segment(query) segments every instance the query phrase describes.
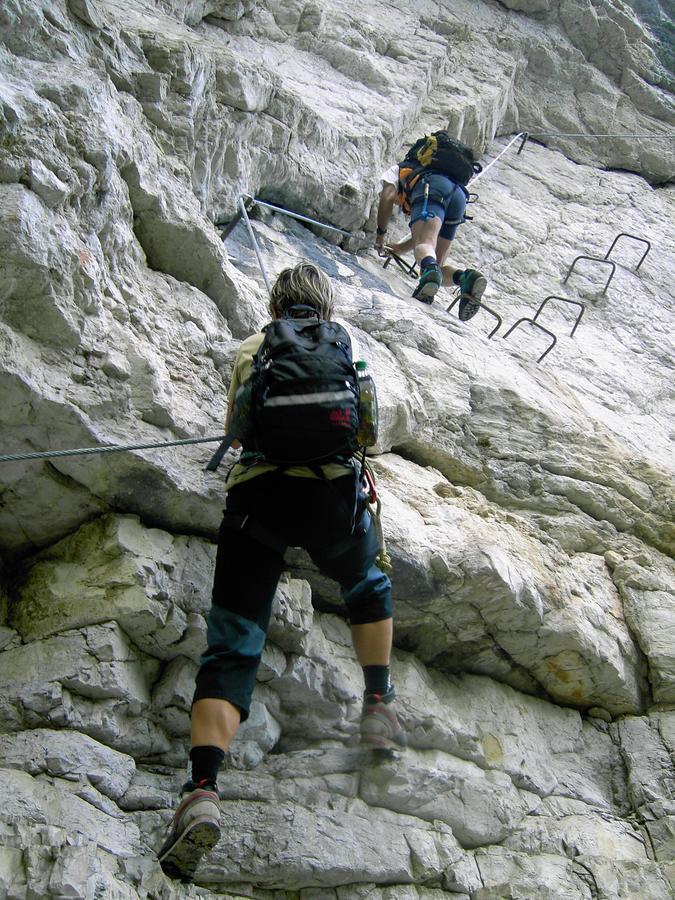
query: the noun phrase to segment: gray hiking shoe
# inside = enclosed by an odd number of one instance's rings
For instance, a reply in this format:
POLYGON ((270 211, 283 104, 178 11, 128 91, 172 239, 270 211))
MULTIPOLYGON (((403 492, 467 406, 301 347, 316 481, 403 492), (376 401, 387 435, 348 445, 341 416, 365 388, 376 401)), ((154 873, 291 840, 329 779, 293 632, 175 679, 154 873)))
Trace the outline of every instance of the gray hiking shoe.
POLYGON ((375 694, 368 694, 364 696, 364 700, 360 724, 360 743, 373 749, 392 750, 401 750, 407 746, 407 737, 396 715, 393 702, 395 695, 393 690, 385 695, 375 694))
POLYGON ((443 278, 443 274, 439 265, 435 263, 422 271, 418 284, 412 296, 426 303, 431 304, 442 283, 443 278))
POLYGON ((478 271, 473 269, 467 269, 459 276, 459 288, 461 297, 458 309, 458 316, 461 321, 467 321, 477 313, 481 305, 481 299, 485 290, 487 285, 487 281, 484 275, 478 271))
POLYGON ((200 782, 198 786, 189 781, 183 788, 182 800, 174 816, 167 838, 156 855, 165 874, 172 878, 187 882, 191 881, 202 857, 211 851, 220 838, 220 821, 219 798, 214 786, 207 782, 200 782))

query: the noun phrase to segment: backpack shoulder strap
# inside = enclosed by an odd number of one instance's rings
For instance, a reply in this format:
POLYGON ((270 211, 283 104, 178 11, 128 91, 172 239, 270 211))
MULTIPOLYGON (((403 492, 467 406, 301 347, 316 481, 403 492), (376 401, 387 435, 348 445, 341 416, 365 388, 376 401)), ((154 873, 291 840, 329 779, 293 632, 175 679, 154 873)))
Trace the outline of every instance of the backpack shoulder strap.
POLYGON ((333 320, 325 324, 330 325, 329 332, 334 339, 345 345, 351 351, 351 339, 349 334, 345 327, 338 322, 333 320))

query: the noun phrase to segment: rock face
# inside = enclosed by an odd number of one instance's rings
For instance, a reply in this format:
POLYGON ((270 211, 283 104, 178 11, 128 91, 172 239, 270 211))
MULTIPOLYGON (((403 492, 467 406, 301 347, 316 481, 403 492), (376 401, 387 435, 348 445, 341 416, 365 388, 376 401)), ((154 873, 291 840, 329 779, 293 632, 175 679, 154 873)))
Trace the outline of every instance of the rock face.
POLYGON ((268 276, 303 258, 319 264, 335 281, 338 308, 378 380, 381 439, 375 457, 396 600, 394 677, 411 748, 399 760, 373 760, 355 743, 363 684, 337 593, 298 550, 288 552, 250 718, 238 734, 221 781, 225 835, 191 887, 167 881, 154 858, 185 775, 193 682, 203 642, 225 475, 203 473, 210 444, 0 464, 0 800, 0 898, 254 897, 263 900, 412 900, 524 898, 668 898, 675 889, 675 591, 672 475, 673 239, 672 73, 659 39, 659 4, 612 0, 386 3, 334 2, 10 0, 0 7, 0 415, 4 453, 219 436, 226 391, 239 342, 267 320, 265 283, 243 222, 223 240, 216 226, 234 217, 242 193, 280 204, 353 233, 348 241, 256 208, 254 227, 268 276), (371 252, 379 175, 421 131, 446 125, 483 155, 474 219, 460 228, 452 256, 486 272, 488 310, 461 324, 446 291, 428 308, 409 297, 414 282, 371 252))

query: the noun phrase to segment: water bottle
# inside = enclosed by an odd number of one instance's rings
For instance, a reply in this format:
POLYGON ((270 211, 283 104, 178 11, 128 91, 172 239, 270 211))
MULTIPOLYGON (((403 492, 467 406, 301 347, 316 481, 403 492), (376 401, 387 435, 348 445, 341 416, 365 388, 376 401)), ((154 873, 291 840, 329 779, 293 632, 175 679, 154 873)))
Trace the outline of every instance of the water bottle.
POLYGON ((359 423, 357 438, 360 445, 366 447, 374 446, 377 442, 378 432, 378 408, 375 384, 372 378, 367 372, 367 362, 360 360, 355 363, 359 389, 359 423))

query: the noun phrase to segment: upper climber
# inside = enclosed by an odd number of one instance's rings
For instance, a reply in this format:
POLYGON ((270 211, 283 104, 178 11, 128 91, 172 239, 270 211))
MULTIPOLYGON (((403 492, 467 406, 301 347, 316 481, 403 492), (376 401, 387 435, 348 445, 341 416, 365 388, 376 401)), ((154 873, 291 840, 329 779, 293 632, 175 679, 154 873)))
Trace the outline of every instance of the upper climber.
POLYGON ((458 226, 465 220, 465 210, 469 195, 466 186, 472 175, 481 169, 469 148, 448 136, 447 132, 439 131, 419 139, 411 146, 402 162, 391 166, 381 177, 382 185, 377 214, 377 235, 375 243, 379 252, 391 251, 400 254, 414 248, 415 258, 420 265, 420 280, 412 295, 425 303, 431 303, 440 286, 457 285, 460 290, 459 318, 465 322, 478 311, 487 283, 485 276, 476 269, 461 269, 445 261, 450 245, 456 234, 458 226), (397 203, 410 218, 411 238, 386 246, 384 240, 392 211, 397 203))

